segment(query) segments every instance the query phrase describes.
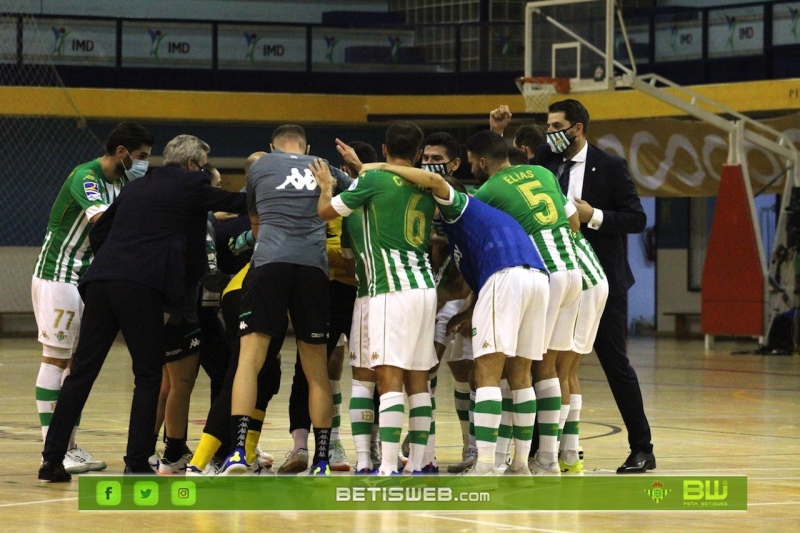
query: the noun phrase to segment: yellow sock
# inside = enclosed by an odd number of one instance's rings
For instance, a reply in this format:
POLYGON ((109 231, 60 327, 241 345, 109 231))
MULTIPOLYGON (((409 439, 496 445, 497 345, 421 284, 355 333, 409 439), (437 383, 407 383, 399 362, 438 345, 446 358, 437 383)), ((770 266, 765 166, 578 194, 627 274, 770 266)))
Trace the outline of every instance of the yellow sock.
POLYGON ((221 445, 221 441, 215 437, 207 433, 203 433, 194 454, 190 464, 200 469, 205 469, 221 445))
POLYGON ((260 439, 261 429, 261 425, 265 417, 265 411, 256 409, 254 409, 251 418, 251 425, 255 425, 258 429, 249 429, 246 437, 245 446, 245 459, 247 463, 251 464, 256 460, 255 449, 260 439))

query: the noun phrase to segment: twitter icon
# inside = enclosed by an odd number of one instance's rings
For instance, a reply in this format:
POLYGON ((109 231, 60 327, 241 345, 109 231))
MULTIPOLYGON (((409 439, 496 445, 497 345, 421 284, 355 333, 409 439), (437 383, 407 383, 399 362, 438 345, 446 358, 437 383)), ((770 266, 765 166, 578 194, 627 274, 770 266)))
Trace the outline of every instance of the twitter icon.
POLYGON ((159 488, 157 483, 153 481, 139 481, 135 483, 133 488, 134 504, 138 506, 156 506, 159 500, 159 488))

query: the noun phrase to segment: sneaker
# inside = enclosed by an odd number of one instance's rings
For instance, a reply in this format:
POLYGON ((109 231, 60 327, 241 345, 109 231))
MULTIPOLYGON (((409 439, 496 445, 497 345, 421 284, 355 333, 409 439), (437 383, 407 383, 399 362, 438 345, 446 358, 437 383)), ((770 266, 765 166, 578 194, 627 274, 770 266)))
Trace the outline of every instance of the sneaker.
POLYGON ((150 466, 154 473, 158 473, 159 468, 162 456, 157 450, 153 455, 149 457, 148 462, 150 466))
POLYGON ((152 467, 148 464, 145 466, 144 464, 140 466, 126 464, 125 469, 124 467, 123 475, 134 475, 138 476, 147 475, 155 475, 158 473, 153 471, 152 467))
POLYGON ((548 464, 544 464, 539 461, 538 451, 533 458, 528 461, 528 467, 534 476, 561 476, 561 471, 559 467, 558 461, 553 462, 548 464))
POLYGON ((336 471, 350 471, 350 465, 348 461, 342 444, 340 440, 331 440, 329 447, 329 462, 331 470, 336 471))
POLYGON ((308 449, 300 449, 288 452, 287 452, 285 461, 278 470, 278 474, 294 474, 302 472, 308 468, 309 460, 308 449))
POLYGON ((199 467, 189 464, 186 465, 185 470, 185 476, 213 476, 217 475, 217 469, 213 462, 209 462, 204 469, 200 469, 199 467))
POLYGON ((489 465, 484 463, 479 463, 477 461, 460 473, 460 475, 467 476, 488 476, 495 475, 493 465, 489 465))
MULTIPOLYGON (((309 471, 309 475, 314 476, 331 476, 331 468, 328 461, 321 460, 316 463, 311 467, 309 471)), ((349 464, 348 467, 349 470, 349 464)))
POLYGON ((467 469, 474 465, 477 461, 477 457, 478 453, 476 448, 469 448, 463 456, 463 461, 455 464, 449 465, 447 469, 448 473, 455 474, 459 474, 463 472, 467 469))
POLYGON ((438 475, 439 473, 439 468, 435 463, 431 462, 423 467, 422 468, 421 472, 425 475, 438 475))
POLYGON ((562 475, 583 475, 583 460, 579 458, 581 457, 577 450, 564 450, 559 455, 559 467, 562 475))
POLYGON ((526 466, 522 466, 517 469, 512 469, 511 465, 508 465, 504 472, 504 475, 515 476, 531 476, 532 474, 530 469, 526 466))
POLYGON ((359 470, 354 470, 353 475, 361 476, 365 476, 374 475, 377 471, 377 469, 371 469, 366 467, 359 470))
POLYGON ((271 470, 271 463, 269 467, 268 467, 263 464, 257 456, 255 461, 250 465, 248 470, 247 475, 252 476, 275 475, 275 472, 271 470))
POLYGON ((258 460, 264 468, 269 469, 273 467, 274 461, 274 457, 270 454, 264 451, 257 445, 255 449, 255 453, 258 460))
POLYGON ((70 449, 66 454, 63 461, 63 466, 66 472, 72 474, 77 474, 84 473, 89 471, 89 466, 82 457, 72 454, 70 449))
POLYGON ((226 459, 219 472, 219 475, 240 475, 244 474, 249 470, 249 466, 245 459, 245 454, 244 450, 240 448, 236 448, 226 459))
POLYGON ((162 458, 159 464, 158 471, 158 475, 181 475, 185 474, 186 469, 193 456, 192 454, 184 454, 181 458, 174 462, 170 462, 166 459, 162 458))
POLYGON ((84 464, 88 465, 89 471, 101 471, 106 469, 107 467, 106 463, 102 461, 94 459, 93 455, 84 449, 79 447, 75 447, 67 452, 67 455, 72 455, 73 457, 83 459, 84 464))
POLYGON ((42 461, 38 474, 38 478, 40 482, 45 482, 49 483, 58 482, 67 482, 71 481, 71 476, 67 471, 63 463, 61 464, 42 461))

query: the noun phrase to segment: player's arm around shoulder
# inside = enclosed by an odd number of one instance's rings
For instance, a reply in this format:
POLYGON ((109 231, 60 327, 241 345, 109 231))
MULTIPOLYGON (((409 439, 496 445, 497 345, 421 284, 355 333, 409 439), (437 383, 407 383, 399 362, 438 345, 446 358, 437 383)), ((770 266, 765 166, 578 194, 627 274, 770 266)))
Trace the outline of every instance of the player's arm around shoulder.
MULTIPOLYGON (((314 176, 320 191, 317 212, 320 218, 327 221, 332 220, 340 216, 348 216, 356 208, 362 204, 349 206, 342 197, 348 193, 348 190, 341 193, 334 202, 333 193, 335 182, 328 164, 325 160, 320 159, 316 159, 308 166, 314 176)), ((358 184, 359 180, 355 180, 351 186, 351 190, 355 188, 358 184)))
POLYGON ((430 190, 435 197, 446 201, 450 196, 450 186, 443 177, 436 173, 413 167, 394 165, 386 163, 371 164, 363 165, 361 169, 370 169, 372 165, 376 165, 375 170, 384 170, 397 175, 409 182, 430 190))

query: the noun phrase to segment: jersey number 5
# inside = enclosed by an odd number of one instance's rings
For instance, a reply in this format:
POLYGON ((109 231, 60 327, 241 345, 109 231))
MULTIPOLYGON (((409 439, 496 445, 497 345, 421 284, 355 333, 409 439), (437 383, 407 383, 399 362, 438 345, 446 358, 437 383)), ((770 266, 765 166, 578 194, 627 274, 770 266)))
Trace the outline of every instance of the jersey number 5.
POLYGON ((409 199, 405 214, 405 238, 408 243, 414 247, 418 247, 423 245, 425 241, 425 233, 426 224, 425 213, 416 209, 419 202, 423 197, 419 194, 415 194, 409 199))
POLYGON ((558 219, 558 213, 555 204, 550 196, 546 193, 535 193, 536 190, 542 188, 542 183, 538 180, 534 180, 518 185, 518 189, 533 212, 534 217, 541 225, 550 225, 555 223, 558 219))

